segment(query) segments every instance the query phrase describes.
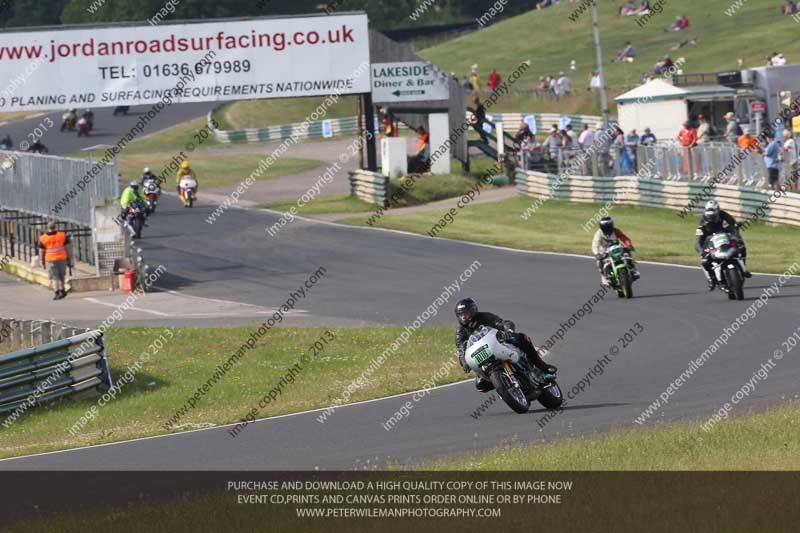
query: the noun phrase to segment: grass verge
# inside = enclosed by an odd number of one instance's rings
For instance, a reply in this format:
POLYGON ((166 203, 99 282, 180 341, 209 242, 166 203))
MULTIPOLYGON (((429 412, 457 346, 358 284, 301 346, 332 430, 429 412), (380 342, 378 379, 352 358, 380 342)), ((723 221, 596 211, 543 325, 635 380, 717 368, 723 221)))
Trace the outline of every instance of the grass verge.
MULTIPOLYGON (((167 433, 163 427, 174 414, 248 338, 254 327, 231 328, 174 328, 172 338, 135 373, 135 379, 123 386, 116 399, 101 407, 76 436, 70 436, 69 429, 97 403, 98 398, 61 404, 32 411, 0 432, 0 458, 96 444, 167 433)), ((284 388, 282 394, 258 413, 258 418, 328 406, 402 333, 403 327, 343 328, 305 328, 288 327, 273 329, 203 396, 195 408, 177 422, 182 429, 237 422, 268 393, 303 355, 312 356, 310 347, 328 330, 335 336, 318 356, 303 364, 293 383, 284 388)), ((358 401, 419 389, 442 367, 453 350, 451 328, 420 328, 366 383, 352 394, 349 401, 358 401)), ((154 340, 164 333, 163 328, 124 328, 110 330, 106 338, 113 380, 119 380, 154 340)), ((452 382, 464 377, 457 363, 441 383, 452 382)))
MULTIPOLYGON (((591 242, 596 225, 591 231, 584 231, 583 226, 597 215, 603 204, 593 203, 571 203, 553 200, 543 203, 526 221, 521 216, 537 201, 534 197, 521 196, 507 200, 467 206, 459 211, 452 222, 436 236, 531 250, 573 253, 591 255, 591 242)), ((615 206, 611 212, 617 226, 630 236, 636 248, 635 257, 639 259, 696 266, 700 263, 693 247, 699 215, 682 218, 674 211, 668 209, 632 206, 615 206)), ((748 246, 748 265, 753 272, 784 273, 790 263, 784 251, 791 249, 800 234, 800 228, 782 225, 774 226, 756 222, 743 234, 748 246)), ((385 214, 374 226, 425 234, 443 216, 442 212, 433 211, 399 215, 385 214)), ((365 225, 365 220, 352 217, 341 222, 354 225, 365 225)))
MULTIPOLYGON (((297 213, 302 215, 315 214, 342 213, 350 213, 367 212, 375 209, 375 205, 364 201, 348 194, 336 195, 317 197, 297 209, 297 213)), ((289 211, 293 207, 297 208, 297 201, 290 202, 278 202, 258 205, 257 207, 272 209, 285 212, 289 211)))
MULTIPOLYGON (((254 128, 303 122, 319 106, 325 101, 325 97, 307 97, 303 98, 286 98, 263 100, 246 100, 233 102, 224 105, 215 112, 215 118, 219 123, 220 129, 237 129, 254 128)), ((357 115, 356 96, 341 96, 336 103, 327 107, 324 119, 348 117, 357 115)))
POLYGON ((563 471, 623 471, 778 470, 793 471, 800 470, 800 442, 796 437, 800 431, 800 407, 796 404, 773 408, 763 413, 753 413, 721 422, 708 432, 704 432, 698 423, 684 423, 652 428, 637 428, 586 438, 561 440, 556 443, 529 445, 506 445, 484 453, 430 461, 414 467, 419 470, 468 471, 484 470, 563 471))

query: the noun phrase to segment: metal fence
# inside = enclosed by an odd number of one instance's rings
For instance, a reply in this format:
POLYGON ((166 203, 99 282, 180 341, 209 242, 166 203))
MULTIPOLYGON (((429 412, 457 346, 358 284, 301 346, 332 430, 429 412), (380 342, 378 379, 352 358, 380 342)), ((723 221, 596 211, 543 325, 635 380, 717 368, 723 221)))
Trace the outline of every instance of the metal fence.
POLYGON ((94 210, 98 199, 117 198, 119 194, 116 164, 106 164, 84 160, 19 152, 0 151, 0 207, 12 209, 89 227, 94 226, 94 210))
POLYGON ((110 388, 112 384, 101 331, 89 331, 73 336, 17 351, 0 356, 0 413, 10 413, 8 420, 14 421, 32 407, 59 399, 71 396, 84 391, 98 391, 104 388, 110 388))
MULTIPOLYGON (((605 177, 636 176, 671 181, 688 181, 707 182, 715 178, 720 183, 745 186, 767 187, 767 169, 762 155, 755 152, 738 162, 736 158, 740 151, 739 147, 730 143, 713 142, 687 149, 672 142, 646 146, 642 145, 625 147, 611 146, 608 152, 573 148, 534 152, 521 151, 519 163, 522 169, 561 175, 605 177)), ((781 164, 780 179, 785 183, 791 168, 787 170, 788 164, 781 164)))
MULTIPOLYGON (((38 265, 38 246, 40 235, 46 231, 47 217, 11 209, 0 208, 0 254, 29 264, 33 262, 38 265)), ((95 266, 97 262, 97 255, 92 229, 84 225, 58 221, 56 231, 64 231, 70 238, 73 256, 76 261, 82 262, 95 266)))

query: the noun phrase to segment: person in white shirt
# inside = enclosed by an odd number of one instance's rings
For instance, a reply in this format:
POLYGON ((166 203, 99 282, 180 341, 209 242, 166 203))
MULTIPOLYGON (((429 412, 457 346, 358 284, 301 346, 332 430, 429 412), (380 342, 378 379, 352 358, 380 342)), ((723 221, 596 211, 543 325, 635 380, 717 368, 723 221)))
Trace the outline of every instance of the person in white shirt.
POLYGON ((595 136, 595 131, 589 128, 589 124, 584 124, 583 129, 581 133, 578 138, 578 144, 583 151, 588 151, 594 142, 595 136))
POLYGON ((568 94, 572 92, 571 84, 571 80, 567 77, 563 71, 559 73, 559 77, 557 81, 557 85, 559 90, 560 95, 568 94))
POLYGON ((790 190, 796 192, 798 189, 798 176, 800 173, 800 168, 798 168, 798 154, 796 141, 794 139, 790 130, 783 130, 783 137, 784 141, 783 146, 783 150, 786 173, 786 180, 789 185, 790 190))

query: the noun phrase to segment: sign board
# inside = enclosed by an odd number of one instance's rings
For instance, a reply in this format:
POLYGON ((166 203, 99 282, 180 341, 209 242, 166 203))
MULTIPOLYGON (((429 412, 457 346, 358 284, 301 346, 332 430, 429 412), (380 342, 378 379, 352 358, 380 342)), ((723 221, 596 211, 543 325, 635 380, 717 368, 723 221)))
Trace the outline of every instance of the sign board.
POLYGON ((372 89, 373 101, 377 103, 390 103, 435 100, 449 100, 448 76, 431 64, 421 61, 419 62, 378 63, 372 64, 372 89))
POLYGON ((370 91, 368 22, 366 14, 349 14, 210 22, 186 24, 130 26, 0 33, 0 111, 98 107, 158 103, 215 101, 362 93, 370 91))
POLYGON ((755 114, 756 113, 765 113, 766 111, 766 103, 764 102, 754 101, 752 102, 751 103, 751 113, 755 114))

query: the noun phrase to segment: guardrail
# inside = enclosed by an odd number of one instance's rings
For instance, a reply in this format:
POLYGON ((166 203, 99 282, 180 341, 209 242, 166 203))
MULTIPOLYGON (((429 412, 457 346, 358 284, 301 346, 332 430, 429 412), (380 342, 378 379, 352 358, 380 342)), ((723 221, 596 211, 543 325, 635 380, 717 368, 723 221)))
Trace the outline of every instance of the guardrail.
POLYGON ((112 384, 101 332, 94 330, 13 352, 0 356, 0 413, 11 413, 8 418, 15 420, 31 407, 92 390, 99 392, 100 388, 111 388, 112 384))
POLYGON ((364 170, 357 170, 350 173, 349 177, 351 186, 351 194, 364 201, 384 207, 387 207, 387 201, 389 182, 389 178, 384 175, 364 170))
POLYGON ((785 193, 770 204, 771 190, 717 183, 713 189, 701 182, 688 182, 666 181, 651 178, 571 176, 560 180, 556 175, 518 169, 516 176, 516 187, 521 193, 537 197, 543 196, 566 201, 600 203, 614 202, 619 204, 651 206, 690 212, 702 211, 705 201, 712 197, 718 200, 723 208, 739 219, 744 219, 756 215, 761 207, 766 213, 759 216, 760 220, 770 223, 779 223, 800 226, 800 193, 785 193))
MULTIPOLYGON (((299 123, 279 125, 262 128, 256 128, 240 130, 222 130, 214 128, 213 111, 207 115, 208 126, 217 140, 224 143, 280 141, 290 138, 301 140, 326 137, 323 133, 327 130, 329 137, 344 135, 356 135, 358 131, 358 117, 349 117, 299 123)), ((566 115, 546 113, 487 113, 487 120, 493 123, 502 122, 507 133, 513 134, 524 120, 528 117, 533 117, 535 126, 539 133, 549 132, 552 124, 562 124, 562 120, 568 120, 576 132, 585 124, 594 125, 603 119, 598 116, 574 115, 566 115)), ((473 121, 472 113, 465 112, 465 120, 473 121)), ((407 129, 404 124, 400 124, 399 129, 407 129)), ((615 119, 611 124, 616 124, 615 119)))

